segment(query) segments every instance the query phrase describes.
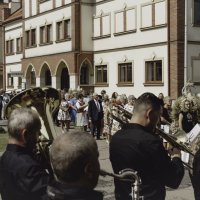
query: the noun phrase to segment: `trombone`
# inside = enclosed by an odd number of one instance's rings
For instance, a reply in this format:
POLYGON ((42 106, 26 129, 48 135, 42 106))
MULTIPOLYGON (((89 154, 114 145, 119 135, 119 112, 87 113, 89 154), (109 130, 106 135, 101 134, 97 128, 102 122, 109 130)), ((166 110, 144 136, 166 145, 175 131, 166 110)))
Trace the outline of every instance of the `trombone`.
MULTIPOLYGON (((190 146, 186 139, 186 137, 184 137, 182 133, 178 133, 180 134, 176 137, 175 135, 171 135, 166 133, 161 129, 160 128, 156 128, 155 133, 161 137, 162 138, 166 140, 172 146, 177 148, 178 149, 187 153, 193 157, 194 157, 194 154, 190 148, 190 146)), ((133 114, 126 110, 121 106, 118 106, 119 112, 127 119, 131 119, 133 114)), ((111 117, 115 120, 122 124, 122 125, 127 123, 127 120, 123 120, 123 117, 122 119, 118 117, 111 113, 111 117)), ((193 169, 190 165, 184 162, 183 163, 187 168, 192 169, 193 169)))

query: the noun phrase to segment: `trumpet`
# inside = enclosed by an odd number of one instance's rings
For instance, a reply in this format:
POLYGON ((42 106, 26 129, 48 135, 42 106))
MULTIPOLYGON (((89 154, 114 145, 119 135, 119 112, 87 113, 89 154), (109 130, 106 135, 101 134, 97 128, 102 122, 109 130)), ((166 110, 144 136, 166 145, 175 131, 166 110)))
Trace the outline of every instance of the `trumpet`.
POLYGON ((123 181, 130 182, 131 184, 132 190, 131 194, 132 198, 132 200, 142 200, 144 199, 143 196, 140 196, 139 191, 141 183, 142 183, 140 178, 137 173, 138 172, 131 169, 127 168, 127 169, 122 170, 118 173, 120 174, 111 173, 101 169, 100 171, 100 175, 104 177, 107 176, 109 176, 117 179, 123 181))

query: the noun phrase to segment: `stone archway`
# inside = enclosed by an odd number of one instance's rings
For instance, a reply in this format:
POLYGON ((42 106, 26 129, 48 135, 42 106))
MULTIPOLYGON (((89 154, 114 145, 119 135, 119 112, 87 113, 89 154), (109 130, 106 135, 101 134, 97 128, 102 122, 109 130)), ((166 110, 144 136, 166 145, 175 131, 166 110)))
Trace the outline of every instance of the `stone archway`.
POLYGON ((49 67, 46 63, 44 64, 43 65, 41 69, 40 76, 40 85, 41 87, 48 86, 52 86, 52 79, 51 72, 49 67))
POLYGON ((36 86, 36 75, 35 68, 31 65, 29 65, 26 72, 25 76, 26 82, 25 80, 26 84, 25 88, 37 87, 36 86))
POLYGON ((67 66, 65 62, 61 61, 58 66, 56 75, 57 79, 57 88, 64 89, 68 90, 70 87, 70 82, 69 71, 67 66))
POLYGON ((85 59, 82 63, 80 67, 79 78, 79 83, 80 87, 84 89, 84 90, 88 90, 88 91, 94 88, 93 83, 94 85, 94 71, 92 67, 92 65, 89 61, 88 59, 85 59))

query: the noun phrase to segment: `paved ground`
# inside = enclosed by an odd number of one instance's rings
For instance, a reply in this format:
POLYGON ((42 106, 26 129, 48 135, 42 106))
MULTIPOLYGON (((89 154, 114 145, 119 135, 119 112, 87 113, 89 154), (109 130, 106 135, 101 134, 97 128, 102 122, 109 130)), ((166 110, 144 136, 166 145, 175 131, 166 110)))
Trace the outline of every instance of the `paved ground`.
MULTIPOLYGON (((166 200, 192 200, 194 199, 193 190, 191 186, 191 184, 187 171, 186 172, 184 178, 180 186, 177 190, 167 189, 167 193, 166 200)), ((99 181, 96 189, 102 191, 104 194, 104 199, 107 200, 114 200, 114 187, 113 178, 111 177, 105 176, 107 177, 101 177, 100 175, 99 180, 99 181)), ((109 172, 112 172, 111 163, 110 165, 108 150, 108 144, 104 141, 106 140, 97 140, 98 148, 99 148, 100 158, 99 156, 101 168, 109 172)), ((61 131, 59 127, 56 127, 56 131, 59 133, 61 133, 61 131)), ((2 122, 2 123, 6 123, 7 122, 2 122)), ((1 121, 0 124, 1 125, 1 121)), ((1 152, 0 154, 1 156, 1 152)))

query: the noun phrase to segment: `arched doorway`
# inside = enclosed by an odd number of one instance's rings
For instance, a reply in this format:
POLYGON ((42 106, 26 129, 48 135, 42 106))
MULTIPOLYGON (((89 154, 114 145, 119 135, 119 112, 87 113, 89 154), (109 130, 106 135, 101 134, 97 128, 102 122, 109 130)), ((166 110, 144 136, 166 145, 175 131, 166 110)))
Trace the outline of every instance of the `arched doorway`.
POLYGON ((51 72, 49 66, 45 63, 42 67, 40 75, 40 85, 41 87, 46 86, 52 86, 52 79, 51 72))
POLYGON ((94 85, 94 72, 91 64, 88 60, 87 58, 81 65, 80 68, 80 74, 79 83, 81 88, 87 91, 93 90, 94 88, 93 83, 94 85))
POLYGON ((36 77, 35 68, 31 65, 29 65, 26 73, 26 83, 25 88, 35 87, 36 85, 36 77))
POLYGON ((61 61, 58 66, 57 70, 56 75, 57 88, 62 89, 66 89, 67 91, 70 87, 70 82, 69 71, 67 66, 65 62, 61 61))
POLYGON ((61 89, 65 89, 64 88, 68 90, 69 88, 69 76, 68 69, 67 68, 63 68, 61 72, 61 89))

